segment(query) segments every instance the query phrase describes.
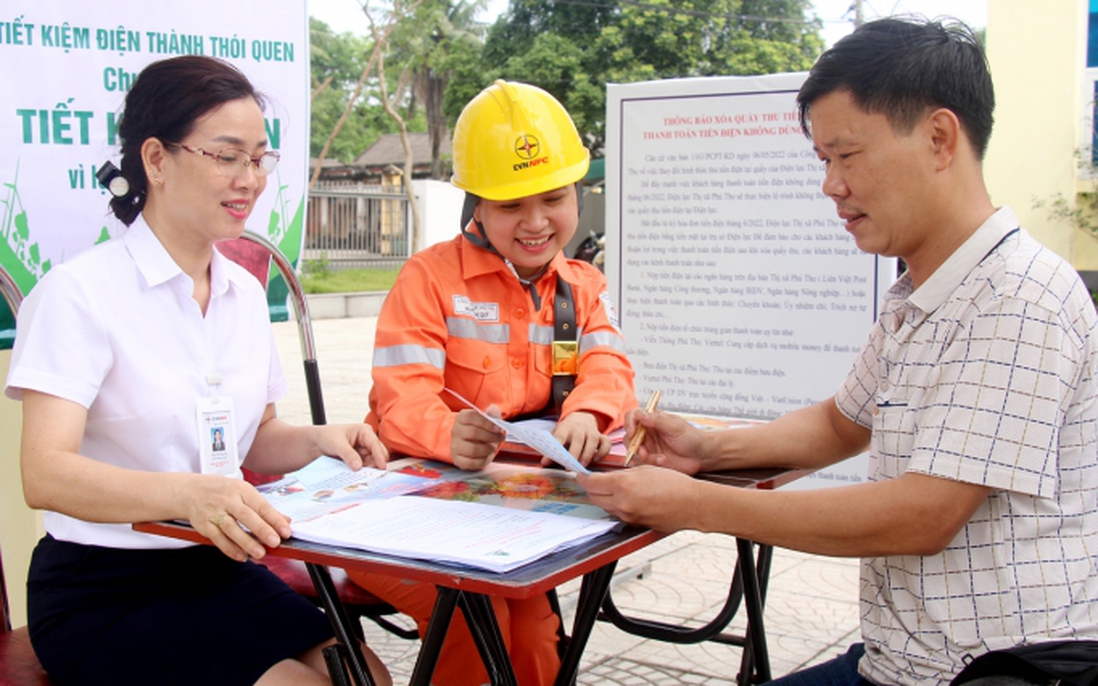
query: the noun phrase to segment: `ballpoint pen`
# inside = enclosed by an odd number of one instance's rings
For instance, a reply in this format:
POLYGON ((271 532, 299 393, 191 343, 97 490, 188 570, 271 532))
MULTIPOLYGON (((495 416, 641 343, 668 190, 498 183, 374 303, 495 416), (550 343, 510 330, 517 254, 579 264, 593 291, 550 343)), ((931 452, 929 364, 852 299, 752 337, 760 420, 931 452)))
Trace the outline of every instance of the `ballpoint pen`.
MULTIPOLYGON (((646 434, 646 429, 643 425, 639 425, 636 431, 628 446, 624 466, 628 466, 643 442, 646 434)), ((651 394, 644 409, 646 413, 651 413, 656 409, 660 396, 660 390, 655 390, 651 394)))

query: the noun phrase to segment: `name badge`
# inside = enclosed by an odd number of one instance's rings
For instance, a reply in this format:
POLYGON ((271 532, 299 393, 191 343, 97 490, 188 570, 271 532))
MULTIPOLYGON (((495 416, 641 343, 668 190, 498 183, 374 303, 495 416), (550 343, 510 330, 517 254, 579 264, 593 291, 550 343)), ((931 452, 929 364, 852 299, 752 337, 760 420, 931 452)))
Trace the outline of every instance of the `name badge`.
POLYGON ((227 397, 200 398, 197 404, 197 426, 200 455, 201 474, 219 474, 229 476, 237 476, 241 475, 232 399, 227 397))
POLYGON ((473 302, 467 296, 457 295, 453 295, 453 306, 455 315, 463 315, 472 317, 474 320, 484 322, 499 322, 499 304, 486 302, 473 302))

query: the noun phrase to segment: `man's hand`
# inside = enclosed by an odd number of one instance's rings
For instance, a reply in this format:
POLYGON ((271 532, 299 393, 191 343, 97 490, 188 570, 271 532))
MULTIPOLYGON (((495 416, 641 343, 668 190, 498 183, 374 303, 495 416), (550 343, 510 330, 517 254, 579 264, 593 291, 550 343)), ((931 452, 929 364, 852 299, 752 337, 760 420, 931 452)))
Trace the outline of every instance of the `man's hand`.
POLYGON ((648 413, 641 409, 636 409, 628 413, 625 420, 626 436, 625 441, 627 446, 640 427, 644 427, 646 431, 645 437, 634 459, 637 462, 670 468, 685 474, 693 475, 701 471, 706 449, 704 438, 704 432, 694 427, 677 415, 665 413, 659 410, 648 413))
MULTIPOLYGON (((461 469, 470 471, 482 469, 491 462, 504 438, 504 432, 494 424, 474 410, 466 409, 458 412, 451 432, 451 457, 453 464, 461 469)), ((486 412, 493 417, 500 417, 498 406, 492 405, 487 408, 486 412)))
POLYGON ((610 472, 577 475, 578 482, 587 492, 592 502, 624 522, 650 528, 664 532, 671 532, 697 527, 692 518, 700 511, 699 503, 698 482, 691 477, 672 470, 643 465, 634 468, 610 472))

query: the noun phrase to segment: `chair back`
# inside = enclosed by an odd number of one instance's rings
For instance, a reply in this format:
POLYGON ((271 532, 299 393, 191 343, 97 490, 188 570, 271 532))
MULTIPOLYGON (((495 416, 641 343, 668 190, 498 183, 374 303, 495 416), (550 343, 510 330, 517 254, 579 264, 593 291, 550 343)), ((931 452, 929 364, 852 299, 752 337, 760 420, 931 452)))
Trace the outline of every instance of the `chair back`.
POLYGON ((9 273, 0 264, 0 291, 14 317, 16 315, 21 304, 23 296, 19 288, 9 273))
POLYGON ((0 686, 52 686, 52 682, 39 662, 30 641, 28 628, 24 626, 17 629, 12 629, 2 559, 0 559, 0 610, 2 614, 2 626, 0 632, 0 686))
POLYGON ((257 263, 254 250, 243 247, 249 243, 262 248, 268 255, 288 286, 290 301, 295 313, 301 347, 307 391, 312 419, 315 425, 326 425, 326 416, 316 356, 316 351, 308 305, 302 284, 292 264, 276 245, 266 238, 251 231, 245 231, 240 239, 217 244, 220 251, 252 272, 266 288, 268 267, 265 263, 257 263))
MULTIPOLYGON (((266 286, 270 263, 265 259, 259 260, 255 245, 267 254, 287 284, 297 323, 311 414, 314 426, 326 424, 326 414, 321 387, 311 320, 303 286, 288 258, 270 241, 264 237, 246 230, 240 239, 218 243, 219 251, 248 269, 266 286)), ((420 638, 415 628, 407 629, 389 621, 386 617, 399 613, 394 607, 354 584, 342 570, 332 570, 333 585, 346 610, 356 617, 367 617, 383 629, 403 639, 414 640, 420 638)), ((297 592, 323 608, 305 564, 299 561, 271 556, 261 562, 297 592)), ((268 475, 260 475, 244 468, 244 478, 254 485, 273 479, 268 475)))
POLYGON ((2 270, 0 265, 0 348, 6 349, 14 346, 15 332, 15 313, 22 299, 22 295, 19 288, 10 275, 2 270))
POLYGON ((8 632, 12 630, 8 597, 6 586, 6 578, 3 570, 2 555, 0 555, 0 613, 2 613, 2 632, 8 632))

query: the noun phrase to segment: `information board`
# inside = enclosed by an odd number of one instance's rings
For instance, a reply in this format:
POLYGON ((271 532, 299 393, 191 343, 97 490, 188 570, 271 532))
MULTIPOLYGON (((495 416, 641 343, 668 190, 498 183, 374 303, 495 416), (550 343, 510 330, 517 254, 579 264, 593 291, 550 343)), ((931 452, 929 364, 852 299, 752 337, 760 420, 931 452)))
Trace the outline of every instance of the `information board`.
MULTIPOLYGON (((876 318, 880 296, 895 277, 895 263, 859 251, 837 215, 835 203, 822 193, 823 167, 800 127, 794 98, 805 73, 767 76, 692 79, 609 86, 608 95, 607 146, 607 273, 618 308, 628 353, 635 367, 639 400, 659 389, 662 409, 725 416, 772 418, 834 395, 876 318)), ((864 459, 826 471, 815 480, 861 481, 865 475, 864 459)))

